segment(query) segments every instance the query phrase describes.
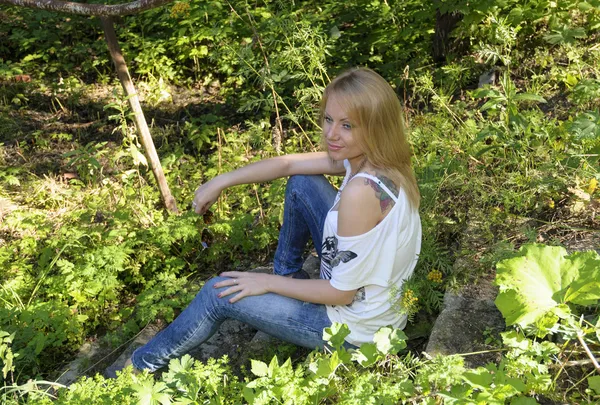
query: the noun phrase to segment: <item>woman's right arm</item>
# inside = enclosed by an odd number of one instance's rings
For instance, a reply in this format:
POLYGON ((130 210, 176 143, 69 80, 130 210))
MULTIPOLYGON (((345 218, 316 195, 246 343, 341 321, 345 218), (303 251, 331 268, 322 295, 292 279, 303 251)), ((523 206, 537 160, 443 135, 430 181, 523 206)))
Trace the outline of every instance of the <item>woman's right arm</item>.
POLYGON ((235 185, 265 182, 284 177, 300 174, 326 174, 335 175, 345 173, 343 163, 331 160, 326 152, 312 152, 314 153, 293 154, 280 156, 252 163, 236 170, 219 175, 201 186, 196 190, 193 202, 194 211, 199 214, 203 214, 216 201, 223 190, 235 185))

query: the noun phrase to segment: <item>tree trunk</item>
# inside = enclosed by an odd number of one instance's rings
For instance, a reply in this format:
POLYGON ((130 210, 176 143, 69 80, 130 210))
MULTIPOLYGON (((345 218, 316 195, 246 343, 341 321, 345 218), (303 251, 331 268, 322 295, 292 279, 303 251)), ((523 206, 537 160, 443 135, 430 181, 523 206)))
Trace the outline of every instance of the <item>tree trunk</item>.
POLYGON ((171 2, 174 0, 137 0, 129 3, 114 5, 90 4, 72 2, 56 0, 0 0, 0 4, 5 4, 51 11, 83 15, 102 16, 117 16, 133 14, 163 5, 171 2))
POLYGON ((467 44, 463 39, 462 41, 451 38, 451 32, 463 18, 462 14, 458 12, 442 13, 438 9, 436 12, 435 32, 433 42, 433 58, 435 62, 444 62, 450 53, 460 53, 466 49, 467 44))
POLYGON ((151 168, 158 184, 161 195, 166 206, 170 211, 178 213, 176 202, 170 191, 148 127, 139 100, 138 96, 130 76, 123 56, 119 46, 111 17, 101 17, 102 24, 110 53, 113 60, 120 80, 130 104, 131 108, 134 113, 134 120, 151 168))

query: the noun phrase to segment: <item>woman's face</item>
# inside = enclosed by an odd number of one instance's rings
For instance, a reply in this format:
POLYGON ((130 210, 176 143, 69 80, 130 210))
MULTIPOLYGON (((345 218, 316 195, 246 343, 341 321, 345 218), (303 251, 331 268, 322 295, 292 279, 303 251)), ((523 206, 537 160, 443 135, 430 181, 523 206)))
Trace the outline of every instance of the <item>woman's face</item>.
POLYGON ((323 127, 323 135, 326 141, 329 155, 333 160, 340 161, 347 158, 351 163, 362 160, 363 153, 362 149, 358 146, 353 137, 353 123, 349 120, 345 110, 337 101, 334 94, 328 98, 325 109, 323 127))

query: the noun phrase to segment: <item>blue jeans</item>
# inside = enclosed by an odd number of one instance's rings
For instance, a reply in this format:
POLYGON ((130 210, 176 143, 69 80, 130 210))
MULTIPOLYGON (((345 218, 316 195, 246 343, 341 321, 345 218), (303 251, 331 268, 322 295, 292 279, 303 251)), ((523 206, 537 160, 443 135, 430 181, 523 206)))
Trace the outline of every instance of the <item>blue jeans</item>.
POLYGON ((325 219, 328 211, 332 206, 337 192, 323 175, 311 175, 309 176, 293 176, 288 180, 285 198, 283 223, 279 236, 278 246, 274 256, 274 274, 284 275, 293 273, 301 269, 303 264, 303 254, 309 239, 311 237, 319 257, 321 257, 322 239, 325 219))
MULTIPOLYGON (((221 289, 214 288, 214 284, 225 278, 217 277, 208 281, 190 304, 169 326, 159 333, 148 343, 134 352, 132 356, 133 365, 138 369, 146 369, 152 372, 168 364, 169 360, 181 356, 210 338, 216 331, 223 321, 229 318, 239 320, 280 339, 311 349, 323 347, 325 343, 322 338, 323 329, 332 325, 324 305, 309 303, 272 293, 256 296, 246 297, 235 303, 228 303, 231 296, 220 298, 217 295, 221 289)), ((284 211, 284 218, 274 262, 274 272, 280 276, 300 270, 302 266, 302 256, 309 238, 312 237, 320 257, 323 226, 325 217, 335 198, 336 191, 323 176, 293 176, 288 181, 286 192, 284 211)))

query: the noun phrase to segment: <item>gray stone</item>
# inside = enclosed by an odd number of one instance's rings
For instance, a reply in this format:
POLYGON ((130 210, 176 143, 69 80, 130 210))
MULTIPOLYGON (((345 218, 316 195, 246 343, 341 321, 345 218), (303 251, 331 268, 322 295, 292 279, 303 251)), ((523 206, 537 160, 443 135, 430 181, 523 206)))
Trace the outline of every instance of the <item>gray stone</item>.
POLYGON ((104 376, 110 378, 116 378, 116 372, 122 370, 128 363, 133 353, 137 348, 142 346, 149 342, 162 328, 162 323, 157 323, 155 324, 149 324, 138 333, 133 339, 133 340, 109 367, 104 370, 104 376))
POLYGON ((593 232, 584 233, 582 232, 577 235, 579 236, 568 239, 563 240, 563 244, 569 253, 580 251, 587 251, 594 250, 600 254, 600 232, 596 231, 592 233, 593 232))
POLYGON ((303 265, 303 270, 307 272, 311 279, 320 279, 320 260, 316 254, 317 253, 311 253, 306 259, 303 265))
POLYGON ((85 342, 80 348, 76 358, 61 370, 60 375, 56 381, 58 383, 68 386, 77 380, 86 367, 91 363, 91 359, 95 357, 99 351, 99 344, 95 341, 93 342, 85 342))
MULTIPOLYGON (((497 335, 505 328, 504 319, 494 303, 494 299, 497 293, 489 280, 484 280, 477 284, 475 289, 471 286, 456 292, 447 291, 444 298, 443 308, 434 325, 425 351, 432 356, 439 354, 444 355, 470 353, 489 350, 494 348, 485 344, 485 331, 497 335)), ((465 356, 465 364, 470 367, 482 366, 489 362, 496 361, 498 355, 494 352, 465 356)))
POLYGON ((492 86, 497 82, 498 78, 498 73, 495 68, 491 70, 486 72, 481 75, 480 76, 478 82, 478 88, 482 88, 486 85, 490 85, 492 86))
POLYGON ((231 366, 234 370, 242 365, 239 360, 243 359, 248 346, 256 334, 257 330, 244 323, 234 320, 229 319, 224 321, 218 330, 209 340, 195 348, 189 354, 193 357, 204 362, 211 358, 219 358, 225 355, 229 357, 231 366))
MULTIPOLYGON (((499 339, 499 333, 505 329, 504 319, 494 302, 499 290, 493 283, 496 274, 491 270, 488 275, 455 291, 448 290, 445 295, 442 310, 434 325, 425 352, 433 356, 438 354, 445 355, 470 353, 482 351, 488 351, 495 348, 485 344, 485 333, 490 333, 499 339)), ((468 248, 477 258, 485 248, 483 235, 487 232, 484 221, 471 220, 467 225, 460 242, 461 248, 468 248)), ((488 352, 479 354, 465 356, 465 364, 470 367, 482 366, 489 362, 499 361, 498 353, 494 352, 488 352)), ((474 257, 459 257, 454 264, 454 273, 468 272, 474 257)))

